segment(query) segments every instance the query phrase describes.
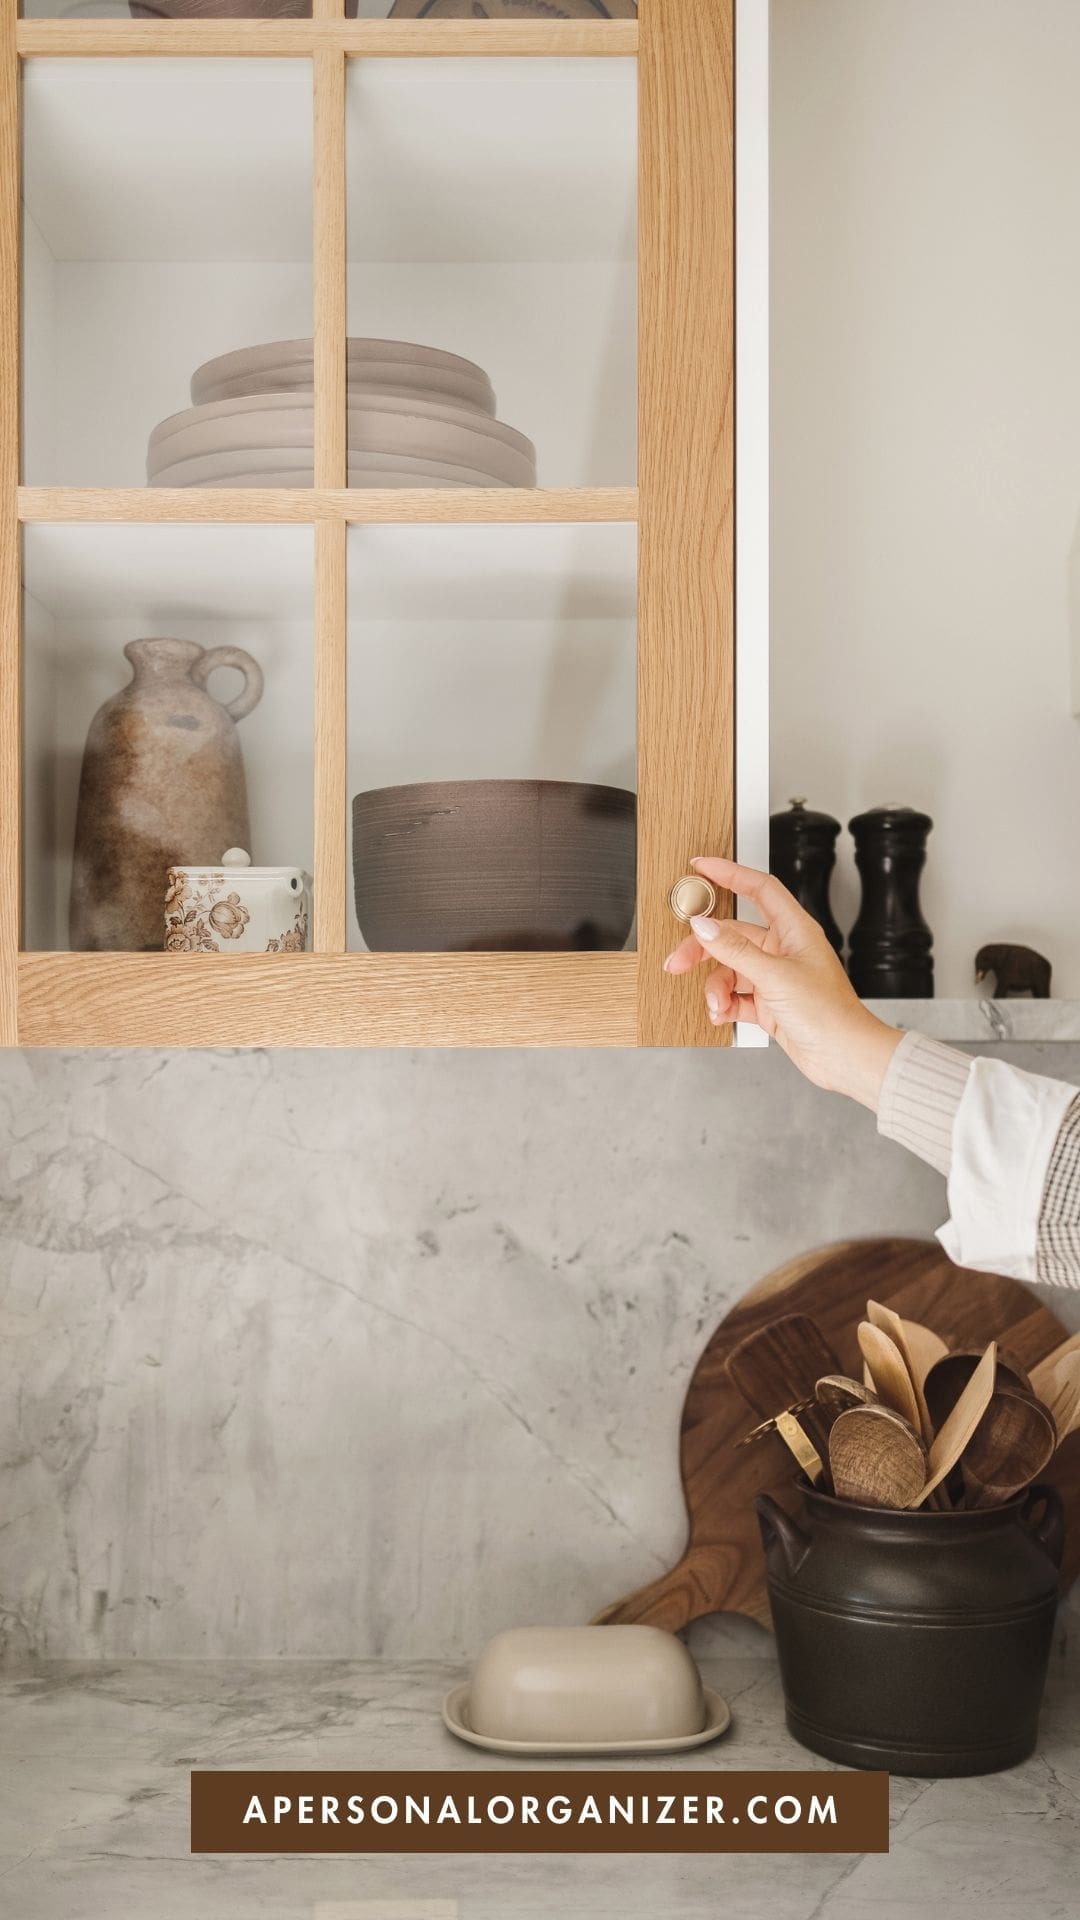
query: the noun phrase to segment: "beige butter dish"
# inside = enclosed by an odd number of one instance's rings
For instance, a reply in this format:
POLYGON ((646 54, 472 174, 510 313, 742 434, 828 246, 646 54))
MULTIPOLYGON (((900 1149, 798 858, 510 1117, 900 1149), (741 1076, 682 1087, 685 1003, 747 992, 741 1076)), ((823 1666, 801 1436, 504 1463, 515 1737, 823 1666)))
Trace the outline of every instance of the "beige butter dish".
POLYGON ((453 1690, 444 1701, 443 1716, 447 1729, 466 1742, 497 1752, 517 1755, 659 1753, 691 1749, 720 1737, 730 1724, 730 1711, 719 1695, 704 1687, 690 1653, 676 1637, 650 1626, 512 1629, 493 1638, 477 1660, 470 1683, 453 1690))

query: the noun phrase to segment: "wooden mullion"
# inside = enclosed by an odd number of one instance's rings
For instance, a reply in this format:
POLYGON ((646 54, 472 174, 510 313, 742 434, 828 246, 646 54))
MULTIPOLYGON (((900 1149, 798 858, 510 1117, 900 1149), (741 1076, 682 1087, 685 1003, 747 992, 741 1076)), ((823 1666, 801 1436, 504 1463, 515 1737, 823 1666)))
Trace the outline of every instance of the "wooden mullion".
POLYGON ((17 1042, 17 960, 22 924, 22 770, 21 533, 18 516, 20 445, 20 385, 21 171, 18 58, 16 44, 16 0, 5 0, 0 36, 0 1045, 11 1046, 17 1042))
POLYGON ((646 0, 641 10, 639 64, 639 712, 638 915, 640 1043, 647 1046, 730 1045, 731 1034, 709 1026, 699 974, 672 978, 663 972, 663 959, 683 932, 668 909, 669 890, 694 855, 732 853, 734 819, 734 369, 733 0, 646 0))
MULTIPOLYGON (((313 187, 314 475, 317 490, 347 491, 347 327, 345 58, 341 52, 323 50, 314 55, 313 187)), ((346 523, 326 518, 314 527, 315 549, 314 948, 322 954, 340 954, 346 949, 347 764, 347 700, 346 523)), ((315 0, 316 9, 339 1, 315 0)))
POLYGON ((628 57, 638 52, 637 21, 541 21, 536 23, 456 20, 346 20, 326 9, 326 0, 315 0, 316 14, 311 20, 160 20, 148 21, 36 19, 18 22, 17 47, 22 57, 307 57, 322 49, 366 57, 628 57))
POLYGON ((346 523, 327 521, 315 525, 315 632, 314 681, 315 705, 314 788, 314 950, 322 954, 342 954, 346 949, 347 877, 347 668, 346 523))
POLYGON ((314 340, 314 478, 317 489, 344 489, 347 485, 346 329, 347 325, 345 59, 341 53, 324 51, 314 55, 313 176, 313 307, 314 340))
POLYGON ((18 496, 19 517, 23 522, 238 523, 307 523, 328 520, 375 524, 587 524, 635 521, 638 510, 637 488, 491 489, 194 489, 22 487, 18 496))

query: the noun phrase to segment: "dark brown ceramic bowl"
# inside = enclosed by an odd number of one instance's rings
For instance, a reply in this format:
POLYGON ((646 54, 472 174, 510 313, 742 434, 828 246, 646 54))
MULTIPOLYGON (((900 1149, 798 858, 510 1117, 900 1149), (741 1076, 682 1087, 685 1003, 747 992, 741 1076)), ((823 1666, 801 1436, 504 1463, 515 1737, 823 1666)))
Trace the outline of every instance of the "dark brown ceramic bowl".
POLYGON ((362 792, 353 801, 353 863, 357 920, 365 941, 372 951, 620 950, 625 944, 633 922, 636 874, 636 799, 631 792, 606 786, 542 781, 490 781, 413 784, 362 792))

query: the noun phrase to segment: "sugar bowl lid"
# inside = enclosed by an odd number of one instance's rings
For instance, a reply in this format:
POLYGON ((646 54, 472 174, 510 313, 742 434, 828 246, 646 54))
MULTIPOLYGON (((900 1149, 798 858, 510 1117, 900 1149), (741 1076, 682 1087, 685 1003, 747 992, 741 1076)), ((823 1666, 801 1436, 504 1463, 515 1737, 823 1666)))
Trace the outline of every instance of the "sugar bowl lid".
POLYGON ((268 880, 285 881, 293 892, 301 892, 306 878, 301 868, 289 865, 269 866, 253 866, 248 851, 239 847, 233 847, 226 850, 218 862, 203 863, 197 866, 189 864, 175 866, 174 871, 195 874, 218 871, 234 876, 239 880, 268 880))

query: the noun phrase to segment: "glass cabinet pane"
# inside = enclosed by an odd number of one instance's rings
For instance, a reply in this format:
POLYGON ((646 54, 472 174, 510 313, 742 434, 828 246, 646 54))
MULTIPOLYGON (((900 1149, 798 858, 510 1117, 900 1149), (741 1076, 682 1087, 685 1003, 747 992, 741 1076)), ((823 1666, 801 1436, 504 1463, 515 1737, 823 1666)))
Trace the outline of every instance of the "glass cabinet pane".
POLYGON ((588 526, 388 526, 351 529, 349 561, 349 793, 353 803, 351 947, 385 950, 619 949, 631 939, 635 889, 636 527, 604 524, 588 526))
MULTIPOLYGON (((24 657, 24 945, 30 949, 161 950, 165 935, 166 873, 172 865, 219 863, 230 846, 240 844, 255 866, 311 871, 313 766, 313 537, 311 527, 30 524, 25 530, 24 657)), ((208 932, 195 915, 173 947, 248 951, 260 924, 240 875, 240 912, 223 910, 208 932)))
MULTIPOLYGON (((265 386, 282 385, 275 366, 248 382, 194 375, 207 360, 261 343, 311 337, 312 139, 311 64, 301 60, 145 59, 28 61, 24 81, 24 480, 39 485, 124 486, 269 484, 288 471, 310 469, 310 413, 265 386), (288 415, 278 447, 278 415, 288 415)), ((287 357, 293 387, 300 383, 295 352, 287 357)))
POLYGON ((352 485, 530 486, 633 485, 636 475, 636 62, 622 59, 423 58, 351 61, 348 82, 349 333, 356 341, 350 360, 352 485), (369 338, 399 344, 392 379, 370 364, 369 338))

